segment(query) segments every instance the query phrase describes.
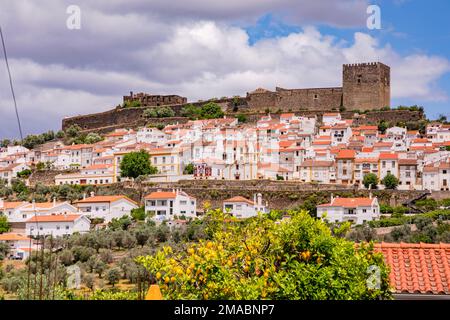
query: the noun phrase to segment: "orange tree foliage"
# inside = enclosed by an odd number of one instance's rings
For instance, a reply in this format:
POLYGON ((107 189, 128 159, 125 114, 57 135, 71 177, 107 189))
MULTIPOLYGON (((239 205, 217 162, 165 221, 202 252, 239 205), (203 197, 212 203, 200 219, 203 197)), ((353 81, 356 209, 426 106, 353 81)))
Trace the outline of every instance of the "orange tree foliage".
POLYGON ((380 253, 375 253, 371 244, 355 246, 353 242, 333 236, 326 224, 311 217, 305 212, 290 212, 291 219, 279 220, 269 215, 263 215, 242 221, 234 220, 219 210, 210 210, 206 217, 211 240, 191 243, 181 250, 175 250, 168 246, 152 255, 137 258, 148 270, 160 287, 165 299, 378 299, 391 297, 388 276, 389 272, 380 253), (377 266, 379 271, 379 287, 369 286, 371 274, 369 266, 377 266))

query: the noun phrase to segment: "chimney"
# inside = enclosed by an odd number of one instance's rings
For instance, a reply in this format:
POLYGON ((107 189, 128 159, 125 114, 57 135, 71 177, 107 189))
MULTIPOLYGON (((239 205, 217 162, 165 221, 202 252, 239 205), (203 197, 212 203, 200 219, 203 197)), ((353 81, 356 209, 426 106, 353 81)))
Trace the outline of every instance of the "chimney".
POLYGON ((259 204, 257 202, 257 195, 255 192, 254 196, 254 200, 253 201, 255 205, 259 204))
POLYGON ((0 208, 3 208, 4 206, 4 201, 1 197, 0 199, 0 208))
POLYGON ((86 198, 86 193, 83 193, 83 200, 87 199, 86 198))
POLYGON ((56 205, 56 197, 54 197, 53 200, 53 207, 57 206, 56 205))
POLYGON ((262 194, 260 193, 259 192, 257 196, 258 206, 262 206, 262 194))
POLYGON ((32 201, 32 207, 33 211, 36 209, 35 202, 34 198, 32 201))
POLYGON ((157 189, 157 192, 162 192, 162 189, 157 189))
POLYGON ((334 198, 334 196, 332 192, 331 194, 331 204, 333 202, 334 198))
POLYGON ((130 91, 130 97, 133 98, 133 91, 130 91))
POLYGON ((94 197, 95 195, 96 194, 92 191, 90 194, 90 197, 94 197))
POLYGON ((372 199, 373 197, 371 190, 369 193, 369 198, 372 199))

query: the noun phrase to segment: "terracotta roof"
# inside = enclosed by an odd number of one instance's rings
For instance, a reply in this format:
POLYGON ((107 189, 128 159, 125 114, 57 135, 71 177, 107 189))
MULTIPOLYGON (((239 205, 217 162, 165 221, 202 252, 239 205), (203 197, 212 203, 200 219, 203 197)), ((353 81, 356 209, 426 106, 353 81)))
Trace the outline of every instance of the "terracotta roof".
POLYGON ((112 196, 99 196, 89 197, 85 199, 75 202, 76 203, 96 203, 107 202, 109 203, 117 201, 123 199, 131 202, 135 204, 137 204, 136 202, 127 197, 123 195, 114 195, 112 196))
POLYGON ((399 159, 399 165, 417 165, 417 159, 399 159))
POLYGON ((375 198, 334 198, 332 202, 328 204, 319 205, 318 207, 337 207, 354 208, 364 206, 364 207, 371 206, 375 198))
POLYGON ((398 154, 392 153, 380 153, 379 158, 381 160, 397 160, 398 158, 398 154))
POLYGON ((34 216, 25 222, 28 222, 26 223, 35 222, 43 223, 48 222, 73 222, 83 216, 79 214, 59 214, 57 215, 50 215, 34 216))
POLYGON ((336 159, 351 159, 355 158, 356 152, 355 150, 350 150, 340 149, 336 157, 336 159))
POLYGON ((224 203, 227 202, 243 202, 247 203, 251 205, 254 205, 254 202, 241 196, 236 196, 234 197, 233 197, 229 199, 227 199, 223 201, 224 203))
POLYGON ((322 161, 310 160, 306 160, 300 165, 303 167, 330 167, 334 165, 334 161, 322 161))
POLYGON ((176 198, 176 193, 174 192, 153 192, 151 193, 144 198, 146 199, 172 199, 176 198))
POLYGON ((355 163, 378 163, 378 159, 376 158, 357 158, 356 160, 355 158, 355 163))
POLYGON ((22 205, 24 205, 28 203, 26 202, 4 202, 2 209, 14 209, 22 205))
POLYGON ((9 241, 30 240, 30 238, 22 234, 16 233, 2 233, 4 234, 0 234, 0 241, 9 241))
POLYGON ((391 270, 390 275, 390 280, 391 284, 395 289, 396 293, 425 294, 450 294, 450 244, 428 244, 422 243, 418 244, 400 243, 382 243, 380 244, 375 244, 375 250, 382 253, 391 270))

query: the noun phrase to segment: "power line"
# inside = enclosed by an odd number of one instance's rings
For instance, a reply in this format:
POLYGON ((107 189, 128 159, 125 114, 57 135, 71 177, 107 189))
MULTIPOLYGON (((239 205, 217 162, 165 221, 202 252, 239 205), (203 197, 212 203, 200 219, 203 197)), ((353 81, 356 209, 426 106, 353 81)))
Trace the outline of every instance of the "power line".
POLYGON ((23 136, 20 119, 18 111, 16 99, 14 90, 13 85, 12 78, 8 61, 7 53, 3 34, 2 29, 0 26, 0 34, 2 42, 4 55, 7 69, 9 77, 10 86, 13 99, 14 100, 15 112, 18 124, 19 131, 21 140, 23 140, 23 136))

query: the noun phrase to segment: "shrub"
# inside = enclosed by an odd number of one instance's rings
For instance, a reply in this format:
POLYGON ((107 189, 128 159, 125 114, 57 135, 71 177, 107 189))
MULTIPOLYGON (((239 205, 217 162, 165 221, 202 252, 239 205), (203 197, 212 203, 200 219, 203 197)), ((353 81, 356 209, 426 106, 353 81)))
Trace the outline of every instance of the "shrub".
POLYGON ((291 219, 280 224, 265 216, 257 217, 242 223, 235 222, 223 223, 230 217, 217 210, 207 212, 208 230, 212 235, 211 241, 203 241, 176 252, 170 247, 165 247, 153 255, 138 258, 138 262, 144 265, 151 275, 161 287, 162 294, 167 299, 287 299, 371 299, 390 298, 388 271, 381 253, 374 252, 372 244, 357 246, 352 242, 332 236, 329 228, 322 222, 312 218, 305 212, 290 212, 291 219), (367 287, 367 269, 374 264, 380 268, 380 289, 367 287))

